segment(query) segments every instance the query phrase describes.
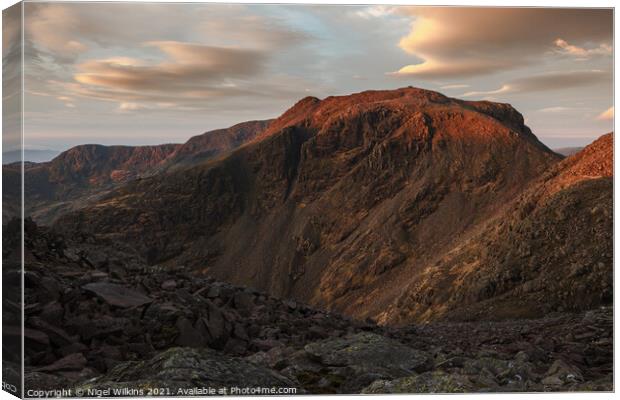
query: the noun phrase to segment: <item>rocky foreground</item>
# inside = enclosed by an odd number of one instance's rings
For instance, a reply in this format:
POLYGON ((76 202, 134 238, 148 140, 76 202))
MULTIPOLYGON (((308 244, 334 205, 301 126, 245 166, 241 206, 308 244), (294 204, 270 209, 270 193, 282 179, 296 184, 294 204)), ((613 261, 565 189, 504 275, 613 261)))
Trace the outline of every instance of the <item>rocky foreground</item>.
MULTIPOLYGON (((251 289, 237 287, 193 274, 183 268, 147 266, 138 255, 118 244, 97 242, 90 236, 68 239, 28 221, 26 225, 26 390, 79 389, 85 395, 111 390, 166 388, 169 395, 194 394, 197 388, 265 387, 270 388, 294 388, 297 393, 380 393, 613 390, 613 349, 612 308, 600 308, 584 313, 555 313, 541 319, 500 322, 436 323, 395 328, 378 326, 369 320, 361 322, 314 309, 297 302, 279 299, 251 289)), ((4 260, 11 260, 10 249, 19 225, 14 222, 5 228, 4 260)), ((18 271, 3 270, 5 282, 18 278, 18 271)), ((11 302, 4 302, 3 314, 11 315, 11 302)), ((18 328, 5 330, 5 337, 19 334, 18 328)))

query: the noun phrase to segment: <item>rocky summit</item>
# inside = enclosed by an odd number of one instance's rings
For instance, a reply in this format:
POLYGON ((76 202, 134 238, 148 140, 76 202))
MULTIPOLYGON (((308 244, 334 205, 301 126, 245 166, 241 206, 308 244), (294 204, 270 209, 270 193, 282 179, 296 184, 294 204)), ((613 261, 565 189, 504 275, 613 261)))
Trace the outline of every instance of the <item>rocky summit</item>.
MULTIPOLYGON (((369 91, 346 96, 302 99, 276 120, 252 121, 192 138, 186 144, 124 149, 89 146, 64 153, 49 163, 26 165, 26 199, 32 218, 25 221, 25 296, 26 386, 39 389, 70 388, 101 394, 104 389, 149 388, 159 382, 179 394, 196 387, 253 386, 295 389, 295 393, 379 393, 613 390, 613 319, 613 134, 606 135, 566 159, 545 147, 527 127, 520 113, 507 104, 456 100, 436 92, 411 87, 387 91, 369 91), (60 196, 43 198, 32 193, 49 189, 60 196)), ((19 220, 3 225, 4 283, 19 283, 19 220)), ((19 297, 3 304, 3 315, 16 317, 3 338, 16 343, 21 333, 17 316, 19 297)), ((9 165, 4 168, 9 184, 18 170, 9 165)))

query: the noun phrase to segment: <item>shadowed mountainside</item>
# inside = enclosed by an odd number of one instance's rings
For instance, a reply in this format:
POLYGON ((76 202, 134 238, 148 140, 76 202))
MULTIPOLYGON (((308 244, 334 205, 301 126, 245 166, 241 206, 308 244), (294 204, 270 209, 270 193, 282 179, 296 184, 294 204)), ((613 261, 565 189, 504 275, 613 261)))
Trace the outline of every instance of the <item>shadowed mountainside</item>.
MULTIPOLYGON (((95 202, 99 198, 113 188, 127 182, 181 166, 193 165, 228 152, 251 140, 269 124, 268 120, 245 122, 228 128, 211 131, 191 138, 184 144, 168 144, 152 146, 120 146, 82 145, 74 147, 62 153, 49 162, 41 163, 25 163, 25 199, 26 215, 30 215, 40 223, 49 224, 59 215, 95 202)), ((7 203, 13 203, 19 198, 18 181, 20 174, 20 163, 3 165, 3 176, 7 183, 4 187, 4 198, 7 203)))
MULTIPOLYGON (((237 284, 253 286, 279 296, 291 297, 360 318, 371 317, 390 324, 430 318, 419 311, 400 313, 389 311, 404 301, 402 293, 428 279, 431 270, 448 283, 470 278, 443 265, 448 254, 460 251, 489 226, 489 222, 507 218, 515 199, 560 158, 540 142, 523 123, 523 117, 507 104, 454 100, 435 92, 410 88, 391 91, 369 91, 348 96, 303 99, 274 122, 254 141, 219 160, 130 183, 102 198, 96 205, 62 217, 59 228, 97 233, 102 237, 133 243, 150 264, 181 264, 237 284)), ((453 301, 450 289, 442 295, 443 285, 433 291, 429 280, 429 292, 414 301, 417 305, 438 301, 433 310, 441 309, 443 302, 453 301)), ((507 288, 500 288, 474 295, 473 303, 502 295, 507 288)), ((606 299, 590 300, 575 307, 592 306, 606 299)), ((539 315, 542 309, 533 308, 532 316, 539 315)), ((471 287, 479 288, 480 277, 471 287)), ((570 192, 562 192, 571 202, 570 192)))

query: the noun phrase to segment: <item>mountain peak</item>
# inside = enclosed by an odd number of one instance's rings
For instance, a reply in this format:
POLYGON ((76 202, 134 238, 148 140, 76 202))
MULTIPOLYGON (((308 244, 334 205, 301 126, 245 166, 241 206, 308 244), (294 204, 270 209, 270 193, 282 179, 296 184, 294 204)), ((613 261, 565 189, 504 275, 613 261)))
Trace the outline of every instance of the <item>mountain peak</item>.
POLYGON ((321 100, 315 97, 303 98, 279 117, 261 134, 257 136, 257 140, 276 134, 284 128, 296 126, 314 129, 317 132, 339 121, 363 119, 372 114, 376 118, 383 118, 389 114, 397 120, 399 125, 410 119, 419 119, 423 114, 442 125, 451 126, 448 130, 455 136, 461 136, 467 132, 479 137, 495 134, 511 135, 515 133, 545 151, 551 151, 538 140, 524 123, 524 117, 509 104, 486 101, 467 101, 448 97, 436 91, 412 87, 390 90, 370 90, 343 96, 331 96, 321 100), (467 129, 462 129, 462 124, 468 124, 467 129))

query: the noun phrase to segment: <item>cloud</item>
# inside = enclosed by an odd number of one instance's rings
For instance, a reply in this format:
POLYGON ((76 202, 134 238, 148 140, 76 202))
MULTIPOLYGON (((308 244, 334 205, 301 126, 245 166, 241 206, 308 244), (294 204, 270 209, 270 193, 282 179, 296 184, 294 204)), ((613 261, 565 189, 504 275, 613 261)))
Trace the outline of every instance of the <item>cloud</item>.
POLYGON ((513 92, 515 91, 514 87, 511 85, 507 84, 502 86, 498 89, 486 91, 473 91, 467 92, 461 95, 461 97, 476 97, 493 95, 513 92))
POLYGON ((510 81, 497 89, 488 91, 472 91, 464 93, 461 97, 476 97, 500 94, 549 91, 568 89, 582 87, 611 82, 611 73, 599 70, 588 70, 586 71, 573 71, 546 73, 519 78, 510 81))
POLYGON ((242 96, 263 97, 263 104, 287 95, 295 99, 303 90, 294 85, 312 86, 308 82, 284 76, 278 71, 273 71, 271 63, 291 48, 298 47, 311 40, 311 36, 286 24, 286 20, 273 16, 263 16, 242 5, 164 4, 127 3, 69 4, 41 4, 27 3, 26 23, 29 52, 27 71, 29 85, 27 93, 57 98, 59 93, 99 101, 116 102, 120 112, 169 108, 172 103, 180 109, 197 109, 211 106, 214 99, 238 99, 242 96))
POLYGON ((366 7, 362 9, 355 12, 355 15, 361 18, 366 19, 378 18, 383 17, 387 15, 393 14, 398 8, 392 6, 378 5, 373 5, 375 6, 366 7))
POLYGON ((165 56, 161 62, 148 62, 144 60, 126 57, 89 60, 77 65, 74 79, 79 85, 69 85, 76 95, 121 102, 121 109, 127 111, 139 109, 128 105, 135 104, 136 100, 159 103, 164 102, 176 102, 180 99, 194 100, 198 98, 207 99, 227 95, 243 94, 247 93, 235 83, 235 79, 247 79, 255 77, 263 70, 267 54, 263 51, 248 49, 228 48, 170 41, 144 43, 144 46, 157 48, 165 56))
POLYGON ((560 49, 559 52, 563 54, 574 56, 578 57, 578 59, 583 60, 588 59, 594 56, 612 56, 612 47, 608 44, 605 43, 601 44, 597 47, 588 49, 569 44, 569 43, 562 39, 557 39, 554 44, 560 49))
POLYGON ((253 50, 215 47, 189 43, 167 41, 165 42, 149 42, 144 45, 156 47, 169 58, 159 63, 149 64, 139 60, 128 58, 117 58, 86 61, 76 66, 75 80, 80 83, 110 90, 129 91, 160 92, 167 91, 175 93, 182 92, 190 93, 207 89, 220 85, 228 78, 250 77, 256 75, 260 71, 267 56, 264 52, 253 50))
POLYGON ((242 43, 245 48, 275 49, 299 44, 311 37, 307 34, 290 27, 281 19, 263 17, 252 12, 245 5, 225 4, 115 3, 82 4, 40 3, 28 3, 26 10, 26 25, 27 39, 39 50, 54 56, 57 61, 72 62, 80 55, 92 48, 127 48, 138 43, 167 40, 182 42, 199 42, 205 45, 228 47, 242 43), (155 27, 153 21, 157 22, 155 27))
POLYGON ((451 89, 458 89, 467 88, 471 86, 467 84, 451 84, 449 85, 445 85, 440 87, 440 89, 448 90, 451 89))
POLYGON ((547 107, 539 110, 539 112, 546 113, 559 113, 572 110, 575 108, 570 107, 556 106, 554 107, 547 107))
POLYGON ((405 51, 420 60, 404 67, 392 74, 399 76, 412 76, 431 79, 442 77, 467 77, 503 71, 538 63, 560 37, 566 43, 583 48, 588 43, 599 43, 601 51, 607 48, 612 39, 613 16, 611 9, 571 9, 503 8, 410 7, 400 10, 414 18, 410 33, 401 39, 399 45, 405 51))
POLYGON ((599 120, 613 120, 614 118, 614 107, 612 106, 605 111, 598 115, 597 118, 599 120))

